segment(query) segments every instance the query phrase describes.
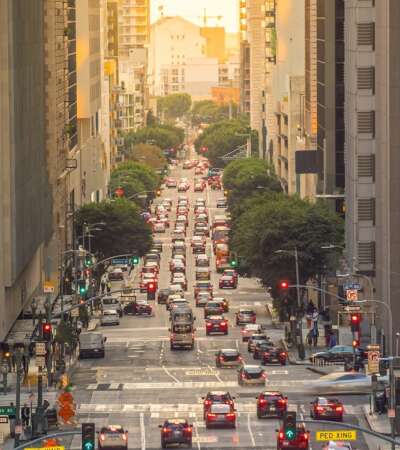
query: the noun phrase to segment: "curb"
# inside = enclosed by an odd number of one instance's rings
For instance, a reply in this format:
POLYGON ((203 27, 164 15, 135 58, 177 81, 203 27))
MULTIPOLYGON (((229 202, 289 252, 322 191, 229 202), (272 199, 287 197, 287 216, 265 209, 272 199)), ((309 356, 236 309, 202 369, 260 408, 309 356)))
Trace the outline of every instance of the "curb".
POLYGON ((324 371, 317 369, 313 367, 306 367, 306 370, 308 370, 314 373, 321 375, 328 375, 328 373, 324 371))
POLYGON ((362 407, 363 413, 369 428, 373 431, 384 435, 390 436, 391 434, 390 430, 383 432, 381 430, 374 428, 372 423, 371 422, 371 416, 368 408, 364 406, 362 407))

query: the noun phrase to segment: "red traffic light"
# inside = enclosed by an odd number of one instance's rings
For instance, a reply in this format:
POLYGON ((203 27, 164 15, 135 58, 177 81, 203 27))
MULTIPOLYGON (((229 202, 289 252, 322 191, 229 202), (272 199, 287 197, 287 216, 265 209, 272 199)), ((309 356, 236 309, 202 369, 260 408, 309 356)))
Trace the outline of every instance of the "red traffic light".
POLYGON ((289 285, 289 282, 285 280, 281 280, 279 284, 279 287, 282 289, 288 289, 289 285))
POLYGON ((43 331, 48 333, 51 332, 51 324, 47 323, 46 323, 44 324, 43 325, 43 331))
POLYGON ((155 292, 156 288, 155 283, 148 283, 147 286, 147 291, 150 292, 155 292))
POLYGON ((359 324, 361 321, 361 315, 359 314, 352 314, 351 317, 351 324, 354 325, 359 325, 359 324))
POLYGON ((355 338, 352 342, 353 349, 354 348, 358 348, 360 345, 360 341, 356 339, 355 338))

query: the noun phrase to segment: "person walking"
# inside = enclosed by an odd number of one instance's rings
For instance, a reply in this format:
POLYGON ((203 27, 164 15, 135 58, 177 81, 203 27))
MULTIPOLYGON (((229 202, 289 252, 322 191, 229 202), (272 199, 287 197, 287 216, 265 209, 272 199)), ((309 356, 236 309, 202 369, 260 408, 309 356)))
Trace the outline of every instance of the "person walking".
POLYGON ((102 278, 101 283, 101 293, 103 296, 106 288, 106 282, 104 278, 102 278))
POLYGON ((319 335, 319 332, 317 326, 316 328, 314 327, 312 331, 312 336, 313 346, 316 347, 317 347, 319 335))
POLYGON ((332 331, 330 332, 329 341, 329 348, 331 348, 337 345, 337 341, 336 334, 332 331))
POLYGON ((109 280, 107 283, 107 294, 110 294, 111 292, 111 283, 109 280))
POLYGON ((30 409, 26 403, 25 403, 21 410, 21 415, 22 423, 23 427, 28 427, 30 423, 30 409))
POLYGON ((313 339, 312 334, 312 330, 309 330, 309 331, 306 338, 307 339, 307 343, 310 349, 311 350, 313 339))

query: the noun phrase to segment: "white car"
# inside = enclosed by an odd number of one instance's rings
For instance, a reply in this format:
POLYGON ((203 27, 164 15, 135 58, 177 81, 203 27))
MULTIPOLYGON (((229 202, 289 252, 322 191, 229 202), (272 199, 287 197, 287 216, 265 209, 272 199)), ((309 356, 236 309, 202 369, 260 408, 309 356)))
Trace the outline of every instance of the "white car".
MULTIPOLYGON (((372 381, 370 376, 357 372, 336 372, 323 376, 316 380, 309 383, 306 387, 306 389, 319 394, 339 393, 344 394, 348 393, 359 394, 369 393, 372 388, 372 381)), ((388 377, 378 377, 378 380, 384 380, 388 377)))
POLYGON ((119 325, 120 323, 120 317, 117 310, 115 309, 104 309, 102 315, 100 319, 100 322, 102 326, 107 325, 119 325))
POLYGON ((241 331, 242 337, 242 341, 244 342, 248 341, 253 334, 258 334, 262 332, 260 325, 256 324, 246 324, 241 331))
POLYGON ((153 226, 153 231, 156 233, 165 233, 166 229, 166 226, 164 222, 160 221, 156 222, 155 222, 153 226))
POLYGON ((331 441, 327 444, 323 445, 322 450, 352 450, 352 446, 351 446, 350 442, 338 441, 331 441))

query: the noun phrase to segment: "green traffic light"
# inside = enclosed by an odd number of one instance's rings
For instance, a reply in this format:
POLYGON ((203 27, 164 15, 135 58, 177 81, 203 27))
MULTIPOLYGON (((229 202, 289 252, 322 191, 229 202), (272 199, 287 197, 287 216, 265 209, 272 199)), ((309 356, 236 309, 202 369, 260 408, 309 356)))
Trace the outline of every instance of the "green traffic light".
POLYGON ((290 441, 295 439, 296 435, 296 432, 295 431, 291 429, 287 429, 286 431, 285 429, 285 435, 287 439, 288 440, 290 441))
POLYGON ((230 262, 230 266, 233 267, 237 267, 237 261, 235 260, 231 260, 230 262))
POLYGON ((84 450, 92 450, 94 449, 94 445, 93 442, 89 441, 85 442, 84 442, 83 446, 84 450))
POLYGON ((131 262, 132 260, 132 264, 136 265, 139 264, 139 258, 138 256, 134 256, 133 258, 132 256, 131 262))
POLYGON ((92 266, 93 262, 91 257, 86 257, 85 260, 85 266, 88 267, 92 266))

